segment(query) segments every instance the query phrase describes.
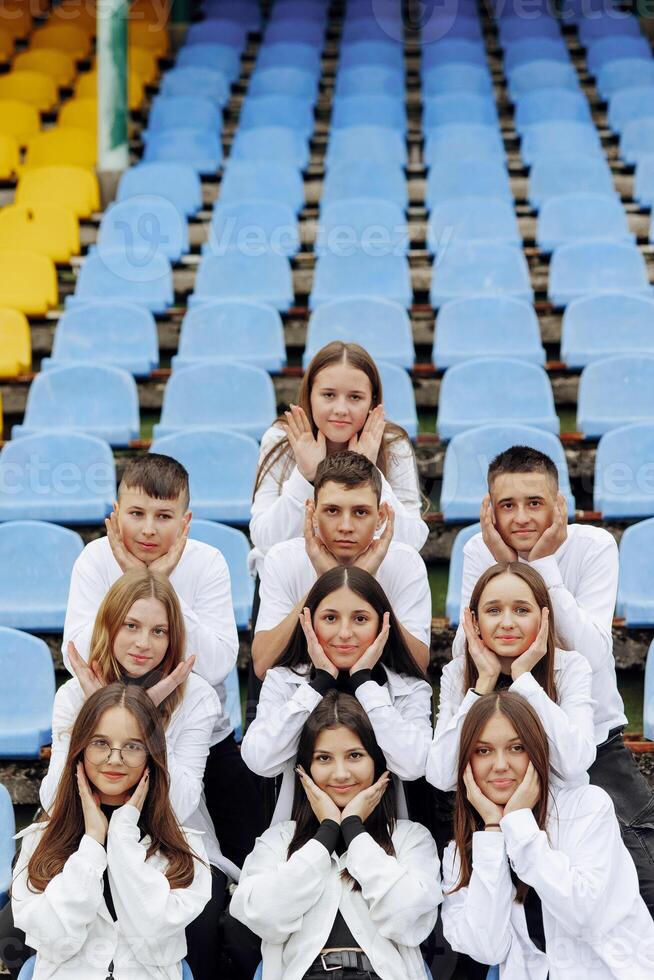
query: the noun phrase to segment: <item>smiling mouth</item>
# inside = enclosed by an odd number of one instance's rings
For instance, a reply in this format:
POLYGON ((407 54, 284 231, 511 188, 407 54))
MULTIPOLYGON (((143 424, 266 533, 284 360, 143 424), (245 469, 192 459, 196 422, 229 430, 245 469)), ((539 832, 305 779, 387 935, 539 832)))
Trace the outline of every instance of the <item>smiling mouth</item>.
POLYGON ((517 530, 513 532, 515 535, 522 536, 528 536, 538 532, 534 529, 526 529, 528 530, 520 529, 522 530, 517 530))
POLYGON ((357 649, 357 645, 351 644, 349 645, 333 645, 333 648, 341 652, 348 652, 357 649))
POLYGON ((491 783, 494 786, 498 788, 505 788, 515 782, 515 780, 511 778, 506 778, 504 779, 492 780, 491 783))
POLYGON ((155 543, 149 542, 144 543, 142 542, 137 542, 138 546, 145 549, 150 550, 157 548, 159 546, 155 543))
POLYGON ((126 774, 113 772, 109 773, 105 772, 102 772, 101 775, 106 778, 113 781, 124 778, 126 774))
POLYGON ((330 786, 329 788, 334 791, 339 793, 343 793, 351 790, 356 788, 356 784, 345 786, 330 786))

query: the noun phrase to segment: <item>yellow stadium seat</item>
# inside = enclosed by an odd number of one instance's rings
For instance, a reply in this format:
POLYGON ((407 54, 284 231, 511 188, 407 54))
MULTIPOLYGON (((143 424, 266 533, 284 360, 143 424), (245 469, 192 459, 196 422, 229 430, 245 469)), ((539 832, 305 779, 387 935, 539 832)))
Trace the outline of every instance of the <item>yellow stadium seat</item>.
POLYGON ((15 44, 13 36, 2 28, 0 28, 0 62, 4 62, 9 61, 13 53, 15 44))
POLYGON ((38 111, 32 104, 12 99, 1 99, 0 104, 0 133, 14 136, 20 145, 24 145, 28 139, 40 130, 40 116, 38 111))
POLYGON ((0 21, 4 33, 8 34, 15 39, 22 39, 27 37, 32 29, 33 25, 33 15, 28 4, 7 0, 3 0, 0 4, 0 21))
POLYGON ((68 101, 63 105, 59 115, 58 121, 60 126, 69 127, 78 127, 97 134, 97 123, 98 107, 96 98, 81 98, 77 97, 68 101))
POLYGON ((76 66, 72 57, 64 51, 43 48, 22 52, 16 55, 13 64, 14 70, 31 70, 52 76, 59 87, 67 87, 71 85, 76 75, 76 66))
POLYGON ((100 209, 100 195, 97 177, 90 169, 74 166, 59 165, 35 168, 22 174, 18 183, 15 197, 16 203, 27 204, 54 203, 70 208, 80 218, 88 217, 100 209))
MULTIPOLYGON (((95 100, 97 96, 97 71, 80 73, 75 90, 76 98, 84 100, 91 99, 95 100)), ((143 82, 139 75, 131 69, 128 78, 128 105, 130 110, 138 109, 142 105, 145 92, 145 87, 143 82)))
POLYGON ((49 25, 60 24, 73 24, 82 30, 91 38, 97 33, 97 14, 95 6, 84 0, 69 0, 65 0, 53 8, 48 21, 49 25))
POLYGON ((163 25, 167 23, 169 19, 171 5, 169 0, 134 0, 130 7, 129 17, 135 21, 143 21, 159 25, 163 25))
POLYGON ((51 25, 47 24, 37 29, 30 37, 30 49, 52 48, 68 52, 76 61, 86 58, 91 50, 91 40, 88 35, 83 29, 72 24, 56 23, 51 25))
POLYGON ((97 143, 95 133, 89 130, 68 126, 55 128, 37 134, 28 141, 26 157, 24 163, 25 170, 36 167, 61 164, 93 168, 97 160, 97 143))
POLYGON ((11 377, 30 372, 32 363, 31 341, 28 321, 24 314, 16 309, 0 308, 0 376, 11 377))
POLYGON ((166 55, 169 49, 169 37, 166 29, 155 24, 144 21, 135 21, 130 19, 128 27, 129 31, 129 45, 147 49, 153 51, 158 57, 162 57, 166 55))
POLYGON ((0 179, 6 180, 11 178, 18 173, 19 165, 19 146, 18 142, 14 136, 10 134, 0 134, 0 179))
POLYGON ((0 210, 0 249, 18 248, 27 251, 33 251, 46 255, 55 262, 69 262, 71 256, 80 254, 79 225, 78 220, 72 209, 53 204, 37 204, 33 205, 17 204, 8 206, 0 210))
POLYGON ((146 85, 151 84, 156 81, 159 71, 156 52, 146 48, 130 45, 128 51, 128 64, 130 73, 136 72, 146 85))
POLYGON ((20 71, 12 71, 0 76, 0 99, 14 99, 30 103, 40 111, 50 110, 56 103, 58 95, 56 82, 51 76, 31 70, 22 70, 20 71))
POLYGON ((13 249, 0 251, 0 305, 16 309, 28 315, 43 315, 58 303, 58 295, 56 269, 53 261, 46 256, 33 252, 13 249))

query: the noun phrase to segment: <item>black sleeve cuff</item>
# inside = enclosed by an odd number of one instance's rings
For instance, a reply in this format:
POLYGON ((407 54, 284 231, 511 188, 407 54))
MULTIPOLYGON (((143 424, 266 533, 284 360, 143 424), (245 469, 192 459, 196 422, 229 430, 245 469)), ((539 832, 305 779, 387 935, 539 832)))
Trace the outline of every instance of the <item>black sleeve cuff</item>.
POLYGON ((310 682, 309 686, 322 696, 323 696, 330 690, 337 686, 337 679, 333 677, 333 675, 327 671, 322 669, 316 669, 314 679, 310 682))
POLYGON ((354 839, 361 834, 366 832, 365 827, 361 819, 358 815, 352 815, 343 820, 340 828, 346 848, 348 848, 354 839))
POLYGON ((331 819, 324 819, 321 823, 314 837, 314 839, 323 845, 330 855, 336 849, 340 834, 340 825, 331 819))
POLYGON ((372 679, 372 669, 364 669, 356 671, 349 676, 349 687, 353 695, 359 687, 372 679))

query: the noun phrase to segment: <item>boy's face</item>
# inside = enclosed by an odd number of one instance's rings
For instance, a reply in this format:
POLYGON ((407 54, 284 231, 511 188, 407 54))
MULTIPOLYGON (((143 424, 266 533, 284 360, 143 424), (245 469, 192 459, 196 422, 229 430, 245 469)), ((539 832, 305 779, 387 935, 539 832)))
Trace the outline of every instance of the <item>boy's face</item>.
POLYGON ((537 471, 525 473, 508 473, 497 475, 490 489, 490 495, 497 529, 504 542, 520 554, 529 553, 545 530, 553 524, 558 489, 551 478, 546 474, 537 471))
POLYGON ((190 520, 191 514, 185 508, 181 497, 168 500, 160 500, 149 496, 141 490, 127 487, 121 489, 117 509, 119 527, 124 544, 130 553, 148 564, 167 553, 177 539, 183 527, 190 520))
POLYGON ((363 485, 351 488, 329 481, 320 488, 315 505, 315 518, 320 537, 329 551, 344 565, 352 564, 369 546, 373 538, 375 531, 381 522, 376 494, 370 485, 363 485))

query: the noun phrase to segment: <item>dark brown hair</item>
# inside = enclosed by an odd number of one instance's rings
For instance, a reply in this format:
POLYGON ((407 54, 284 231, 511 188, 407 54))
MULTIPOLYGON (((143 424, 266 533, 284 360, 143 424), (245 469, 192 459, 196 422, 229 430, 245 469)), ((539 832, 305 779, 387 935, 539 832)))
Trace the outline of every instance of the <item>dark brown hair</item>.
POLYGON ((185 511, 188 507, 190 498, 188 473, 184 466, 172 457, 155 453, 145 453, 132 458, 126 464, 118 491, 118 498, 123 490, 139 490, 156 500, 175 500, 181 498, 185 511))
POLYGON ((368 485, 374 491, 378 505, 381 499, 382 483, 378 468, 366 457, 360 453, 346 450, 328 455, 318 464, 314 481, 314 500, 317 501, 319 491, 327 482, 334 482, 349 489, 368 485))
POLYGON ((490 463, 487 476, 489 490, 492 489, 492 485, 497 476, 509 473, 520 473, 539 472, 549 477, 557 489, 559 485, 559 477, 556 465, 548 455, 528 446, 515 445, 497 455, 490 463))

